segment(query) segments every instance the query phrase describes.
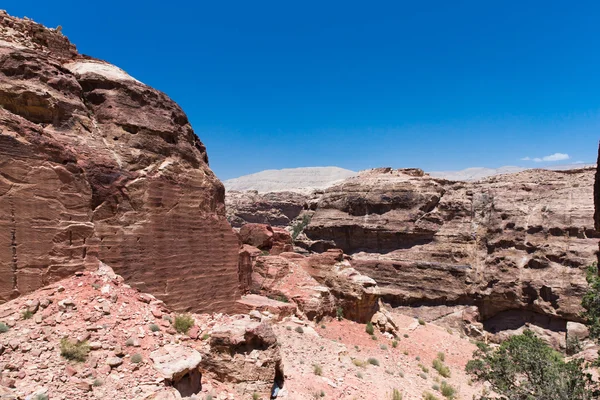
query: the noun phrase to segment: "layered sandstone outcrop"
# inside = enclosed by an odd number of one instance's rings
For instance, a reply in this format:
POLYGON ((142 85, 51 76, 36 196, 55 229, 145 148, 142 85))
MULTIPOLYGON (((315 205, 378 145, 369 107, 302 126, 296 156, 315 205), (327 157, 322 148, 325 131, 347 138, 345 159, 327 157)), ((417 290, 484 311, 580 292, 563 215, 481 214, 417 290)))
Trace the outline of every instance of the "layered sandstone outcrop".
POLYGON ((388 168, 367 171, 325 191, 307 228, 305 246, 321 251, 330 248, 339 248, 352 255, 352 266, 376 281, 386 301, 395 306, 476 305, 483 321, 492 321, 499 327, 504 314, 516 310, 545 315, 548 325, 579 319, 581 295, 586 290, 585 269, 595 258, 599 235, 594 227, 592 190, 595 168, 564 171, 531 170, 509 175, 502 175, 475 182, 456 182, 434 179, 418 170, 393 170, 388 168))
POLYGON ((311 196, 304 194, 293 192, 279 192, 259 193, 256 191, 228 191, 226 197, 227 217, 232 226, 239 227, 247 223, 257 223, 268 224, 272 226, 288 226, 292 221, 298 217, 307 206, 307 203, 311 196))
POLYGON ((113 65, 78 54, 75 47, 58 31, 46 28, 29 20, 18 19, 1 12, 0 17, 0 276, 0 301, 6 301, 64 277, 100 259, 110 265, 131 284, 162 299, 176 309, 228 311, 238 297, 238 241, 225 218, 224 187, 209 168, 206 151, 181 108, 164 94, 138 81, 113 65))

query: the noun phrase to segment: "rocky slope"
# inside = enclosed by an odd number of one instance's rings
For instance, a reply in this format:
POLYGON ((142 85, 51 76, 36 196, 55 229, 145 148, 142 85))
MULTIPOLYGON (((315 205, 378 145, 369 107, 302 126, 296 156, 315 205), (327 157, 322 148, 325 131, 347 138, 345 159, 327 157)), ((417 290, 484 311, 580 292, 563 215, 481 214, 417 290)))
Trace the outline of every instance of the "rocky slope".
POLYGON ((100 260, 108 263, 130 283, 161 298, 177 309, 228 311, 238 297, 237 257, 238 241, 225 218, 224 187, 209 168, 206 149, 194 133, 184 112, 164 94, 138 81, 113 65, 78 54, 76 48, 58 31, 46 28, 30 20, 13 18, 2 12, 0 16, 0 275, 0 301, 6 301, 67 276, 100 260))
POLYGON ((481 321, 487 321, 496 329, 507 328, 505 324, 524 324, 532 320, 556 329, 566 330, 566 320, 578 320, 581 296, 586 287, 584 270, 595 258, 599 236, 593 225, 593 187, 595 169, 560 171, 533 170, 510 175, 503 175, 471 183, 436 180, 418 170, 379 169, 365 172, 325 191, 307 228, 305 245, 319 252, 333 246, 353 255, 352 266, 364 274, 376 280, 388 302, 394 306, 477 305, 481 321), (521 310, 516 319, 511 312, 515 310, 521 310), (537 315, 544 315, 547 320, 538 321, 537 315))

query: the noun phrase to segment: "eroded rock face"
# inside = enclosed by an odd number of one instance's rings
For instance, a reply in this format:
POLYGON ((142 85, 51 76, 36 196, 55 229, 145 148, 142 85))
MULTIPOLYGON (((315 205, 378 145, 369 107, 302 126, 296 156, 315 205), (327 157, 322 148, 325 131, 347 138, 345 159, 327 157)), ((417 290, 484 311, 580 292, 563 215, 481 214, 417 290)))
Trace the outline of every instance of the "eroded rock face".
POLYGON ((593 201, 594 169, 588 169, 561 171, 532 170, 510 175, 502 175, 476 182, 453 182, 434 179, 417 170, 379 169, 365 172, 325 191, 308 226, 304 232, 308 238, 306 245, 314 249, 340 248, 352 255, 351 265, 376 281, 385 300, 394 306, 477 305, 483 321, 510 310, 524 310, 557 318, 578 321, 581 297, 586 287, 584 269, 595 260, 599 234, 593 227, 593 201))
POLYGON ((0 300, 5 301, 57 280, 100 260, 109 264, 130 283, 161 298, 177 309, 228 311, 239 296, 237 269, 238 241, 225 218, 224 187, 209 168, 205 147, 195 135, 184 112, 164 94, 144 85, 113 65, 79 55, 67 38, 32 21, 13 18, 2 12, 0 16, 0 273, 4 278, 0 283, 0 300))
POLYGON ((307 206, 307 202, 311 196, 304 194, 293 192, 281 192, 259 193, 256 191, 228 191, 226 197, 227 217, 232 226, 239 227, 247 223, 255 223, 268 224, 272 226, 284 227, 290 225, 291 222, 298 217, 307 206))

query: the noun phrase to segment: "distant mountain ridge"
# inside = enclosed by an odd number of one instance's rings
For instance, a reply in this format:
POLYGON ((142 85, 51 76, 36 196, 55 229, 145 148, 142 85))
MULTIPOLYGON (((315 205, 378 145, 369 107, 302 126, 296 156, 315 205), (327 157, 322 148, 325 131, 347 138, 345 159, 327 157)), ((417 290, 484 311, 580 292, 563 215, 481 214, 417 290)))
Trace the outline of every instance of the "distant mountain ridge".
MULTIPOLYGON (((302 167, 276 170, 267 170, 223 181, 227 191, 238 191, 255 190, 261 193, 287 191, 307 193, 319 189, 324 189, 351 177, 356 176, 358 172, 337 167, 302 167)), ((427 173, 433 177, 450 180, 465 181, 473 181, 496 175, 516 173, 530 169, 536 169, 516 166, 505 166, 496 168, 475 167, 453 171, 432 171, 427 173)), ((537 169, 554 170, 564 170, 594 167, 595 164, 578 163, 541 167, 537 169)))

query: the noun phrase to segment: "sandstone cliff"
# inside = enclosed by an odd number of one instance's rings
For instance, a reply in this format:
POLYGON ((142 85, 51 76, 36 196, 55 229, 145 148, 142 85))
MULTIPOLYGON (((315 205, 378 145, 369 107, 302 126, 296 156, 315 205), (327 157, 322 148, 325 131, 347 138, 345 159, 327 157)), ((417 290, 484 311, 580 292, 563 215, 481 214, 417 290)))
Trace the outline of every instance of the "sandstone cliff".
POLYGON ((228 311, 238 297, 237 256, 238 241, 225 218, 224 187, 209 168, 205 147, 195 135, 184 112, 166 95, 143 84, 113 65, 78 54, 76 48, 58 31, 46 28, 30 20, 13 18, 2 12, 0 16, 0 274, 0 302, 32 291, 102 260, 111 266, 130 283, 157 296, 176 309, 228 311))
POLYGON ((375 279, 387 301, 395 306, 452 305, 477 305, 483 321, 498 322, 499 327, 505 318, 513 320, 512 310, 526 311, 518 316, 525 320, 539 313, 564 325, 566 320, 578 320, 581 296, 586 287, 584 270, 595 258, 599 236, 593 225, 593 200, 594 168, 566 171, 531 170, 509 175, 502 175, 472 183, 437 180, 417 170, 378 169, 365 172, 325 191, 305 232, 309 240, 305 244, 315 250, 337 247, 353 255, 352 265, 362 273, 375 279))

